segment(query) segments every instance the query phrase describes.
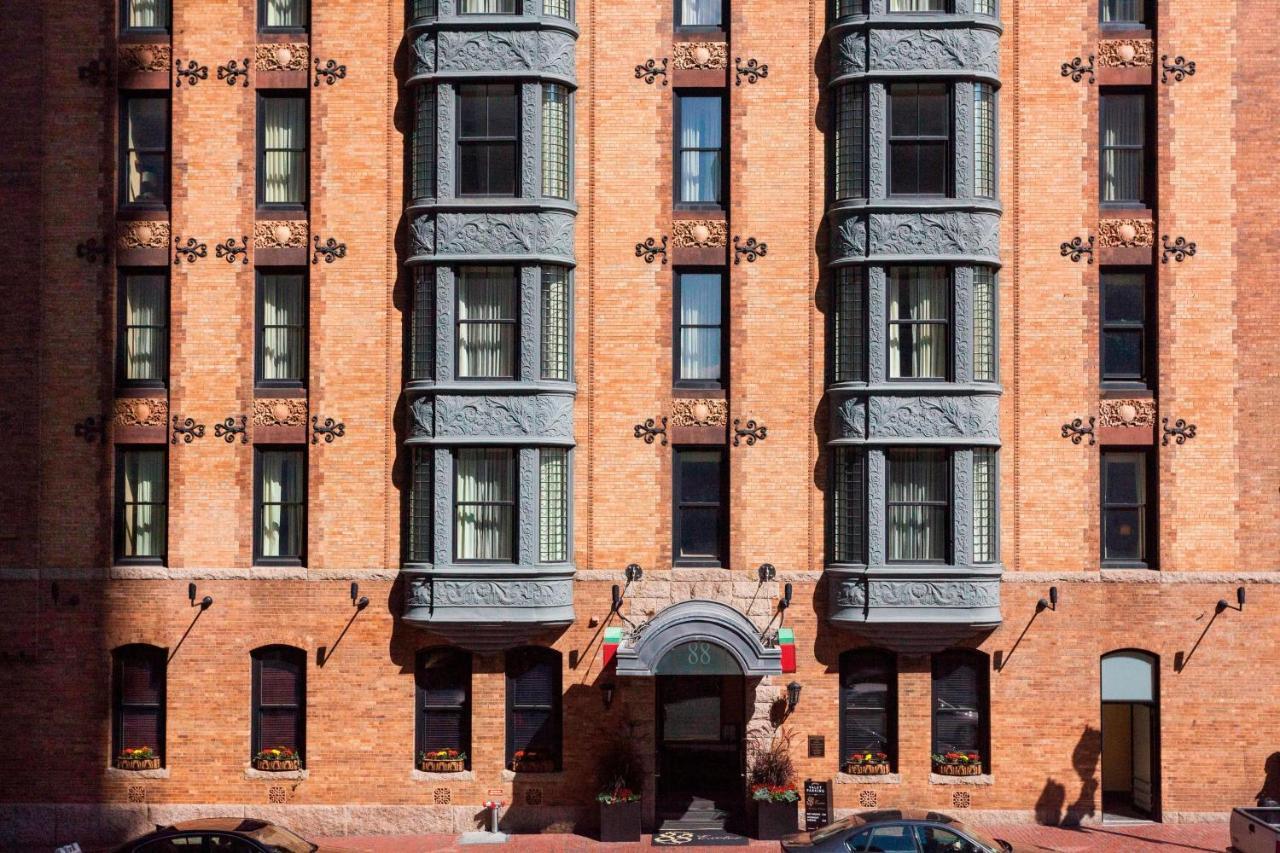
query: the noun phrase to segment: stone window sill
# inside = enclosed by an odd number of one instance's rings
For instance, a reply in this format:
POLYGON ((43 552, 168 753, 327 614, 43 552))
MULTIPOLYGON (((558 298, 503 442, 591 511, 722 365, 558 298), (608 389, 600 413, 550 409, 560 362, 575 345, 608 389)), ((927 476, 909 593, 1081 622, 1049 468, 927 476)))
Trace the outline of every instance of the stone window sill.
POLYGON ((994 785, 994 774, 982 774, 974 776, 955 776, 939 774, 930 772, 929 777, 930 784, 945 785, 968 785, 987 786, 994 785))
POLYGON ((309 778, 309 770, 305 769, 294 771, 264 771, 256 769, 250 765, 245 767, 244 778, 252 780, 305 780, 309 778))
POLYGON ((858 774, 836 773, 834 780, 835 784, 840 785, 844 784, 853 785, 874 785, 901 784, 901 774, 897 773, 881 774, 858 774))
POLYGON ((413 781, 424 782, 468 782, 476 780, 474 771, 468 770, 457 772, 426 772, 412 768, 410 777, 413 781))
POLYGON ((509 782, 519 779, 524 781, 554 783, 562 782, 565 778, 565 771, 541 772, 537 773, 529 772, 515 773, 517 772, 507 769, 501 770, 501 777, 502 781, 509 782))
POLYGON ((112 767, 106 768, 107 776, 122 779, 167 779, 171 776, 169 768, 165 767, 149 770, 129 770, 112 767))

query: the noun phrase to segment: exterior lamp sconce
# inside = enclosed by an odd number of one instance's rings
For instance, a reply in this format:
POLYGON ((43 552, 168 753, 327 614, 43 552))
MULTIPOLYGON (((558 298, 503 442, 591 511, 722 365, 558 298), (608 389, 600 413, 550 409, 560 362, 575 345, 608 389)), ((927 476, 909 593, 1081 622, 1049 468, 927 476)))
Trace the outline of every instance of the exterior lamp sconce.
POLYGON ((607 682, 600 685, 604 706, 607 710, 611 707, 615 693, 616 687, 614 683, 607 682))
POLYGON ((1059 592, 1056 586, 1049 587, 1049 595, 1047 600, 1044 598, 1039 599, 1036 605, 1036 612, 1038 613, 1047 609, 1055 611, 1059 600, 1059 592))
POLYGON ((798 681, 792 681, 787 686, 787 705, 788 713, 793 712, 799 703, 802 686, 798 681))
POLYGON ((783 596, 779 603, 779 609, 782 610, 789 608, 793 595, 793 585, 789 582, 784 585, 783 596))
MULTIPOLYGON (((197 585, 193 582, 188 584, 188 597, 191 606, 196 606, 197 585)), ((208 609, 214 602, 213 596, 205 595, 198 604, 202 611, 208 609)))
POLYGON ((643 569, 639 564, 631 563, 625 568, 625 579, 628 584, 640 581, 643 577, 643 569))
POLYGON ((611 608, 611 612, 618 612, 623 602, 623 597, 621 589, 619 585, 613 583, 611 590, 612 599, 611 608))
POLYGON ((758 577, 761 584, 773 580, 776 576, 776 569, 773 564, 767 563, 763 563, 758 568, 758 577))
POLYGON ((369 604, 369 598, 359 595, 359 586, 358 582, 352 582, 350 586, 350 594, 353 606, 359 611, 365 609, 369 604))
POLYGON ((1246 602, 1246 588, 1242 586, 1237 588, 1236 595, 1237 605, 1233 607, 1224 599, 1220 599, 1217 604, 1215 609, 1215 613, 1220 613, 1228 609, 1233 609, 1242 612, 1246 602))

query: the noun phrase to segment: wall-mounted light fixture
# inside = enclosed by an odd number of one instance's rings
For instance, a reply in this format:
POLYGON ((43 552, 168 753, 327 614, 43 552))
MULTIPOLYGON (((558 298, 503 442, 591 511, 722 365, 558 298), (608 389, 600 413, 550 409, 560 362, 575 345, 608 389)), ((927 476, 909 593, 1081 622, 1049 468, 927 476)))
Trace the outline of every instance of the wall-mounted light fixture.
POLYGON ((643 569, 639 564, 631 563, 625 568, 625 578, 628 583, 641 581, 643 575, 643 569))
POLYGON ((369 599, 364 596, 359 596, 359 586, 358 582, 352 582, 350 586, 350 595, 353 605, 358 610, 362 610, 367 607, 369 603, 369 599))
POLYGON ((763 563, 758 568, 758 572, 759 582, 764 583, 773 580, 776 576, 776 569, 774 565, 770 563, 763 563))
POLYGON ((799 703, 802 685, 796 681, 792 681, 787 686, 787 704, 788 712, 793 712, 799 703))
POLYGON ((611 588, 611 612, 618 612, 623 602, 623 596, 621 588, 618 584, 613 584, 611 588))
MULTIPOLYGON (((197 585, 192 581, 188 586, 188 597, 191 606, 196 606, 197 585)), ((212 596, 206 595, 201 600, 198 606, 203 610, 207 610, 215 602, 212 596)))
POLYGON ((616 687, 614 683, 610 682, 605 682, 600 685, 600 689, 603 697, 604 706, 607 710, 611 707, 615 693, 616 687))
POLYGON ((779 603, 779 609, 785 610, 790 606, 793 595, 793 585, 789 582, 784 584, 783 596, 779 603))
POLYGON ((1059 600, 1059 594, 1057 586, 1050 586, 1048 599, 1040 598, 1036 605, 1037 614, 1047 609, 1055 611, 1059 600))
POLYGON ((1242 612, 1246 602, 1246 588, 1242 586, 1237 588, 1236 595, 1237 605, 1233 607, 1224 599, 1220 599, 1216 606, 1216 613, 1220 613, 1227 609, 1233 609, 1242 612))

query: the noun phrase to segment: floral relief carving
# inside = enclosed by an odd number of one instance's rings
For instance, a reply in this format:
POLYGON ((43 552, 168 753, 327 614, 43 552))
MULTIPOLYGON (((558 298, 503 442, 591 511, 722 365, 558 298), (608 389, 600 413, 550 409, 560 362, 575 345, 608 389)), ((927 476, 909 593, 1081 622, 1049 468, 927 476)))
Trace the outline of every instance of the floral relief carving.
POLYGON ((285 44, 260 44, 255 46, 255 66, 258 71, 304 71, 308 69, 310 64, 308 43, 287 43, 285 44))
POLYGON ((896 607, 999 607, 999 583, 972 581, 883 581, 858 579, 841 580, 836 595, 836 603, 842 607, 860 607, 873 606, 896 607))
POLYGON ((856 216, 851 216, 840 223, 836 230, 837 238, 837 248, 836 257, 861 257, 866 255, 866 222, 864 218, 856 216))
POLYGON ((434 436, 434 401, 428 397, 419 397, 410 404, 410 415, 412 419, 411 432, 412 436, 434 436))
POLYGON ((113 408, 113 421, 118 427, 165 427, 168 421, 168 398, 132 398, 115 400, 113 408))
POLYGON ((675 220, 672 224, 672 239, 675 246, 692 248, 697 247, 726 247, 728 242, 727 231, 727 223, 722 220, 675 220))
POLYGON ((1098 42, 1097 58, 1099 65, 1105 67, 1149 67, 1153 65, 1154 58, 1152 41, 1148 39, 1115 39, 1098 42))
POLYGON ((983 439, 999 440, 998 413, 998 398, 984 396, 980 397, 917 397, 871 398, 870 434, 875 437, 983 439))
POLYGON ((528 437, 551 438, 572 438, 573 399, 569 397, 555 396, 510 397, 472 397, 440 396, 435 403, 435 431, 437 436, 453 436, 507 438, 528 437))
POLYGON ((303 398, 262 398, 254 400, 252 422, 254 426, 304 426, 307 421, 307 401, 303 398))
POLYGON ((167 221, 157 220, 138 221, 120 222, 118 226, 117 243, 118 248, 124 250, 147 249, 167 249, 171 236, 170 225, 167 221))
POLYGON ((838 70, 841 74, 862 72, 866 70, 866 42, 865 35, 860 32, 846 32, 840 39, 837 49, 837 60, 838 70))
POLYGON ((254 248, 261 249, 307 248, 308 243, 308 224, 306 220, 281 220, 279 221, 257 221, 254 226, 254 248))
POLYGON ((672 401, 672 412, 671 423, 675 426, 726 426, 728 417, 728 404, 726 400, 718 399, 694 399, 680 398, 672 401))
POLYGON ((843 401, 837 409, 838 428, 836 437, 843 438, 866 438, 866 402, 860 398, 851 398, 843 401))
POLYGON ((873 30, 871 34, 871 66, 876 69, 911 70, 944 70, 961 69, 998 73, 998 34, 987 30, 938 29, 934 30, 873 30))
POLYGON ((715 69, 724 69, 728 66, 727 44, 723 42, 680 42, 673 45, 674 68, 684 70, 715 69))
MULTIPOLYGON (((547 212, 538 214, 506 213, 444 213, 436 217, 434 224, 436 236, 435 251, 441 254, 498 255, 546 253, 573 257, 573 216, 569 214, 547 212)), ((422 217, 414 224, 415 240, 422 240, 418 229, 431 227, 430 217, 422 217)))
POLYGON ((572 581, 458 580, 435 577, 431 578, 416 578, 411 582, 408 603, 414 606, 498 606, 502 607, 521 606, 567 606, 572 604, 572 581))
POLYGON ((415 45, 416 69, 418 73, 429 73, 433 71, 534 71, 570 78, 574 77, 574 39, 570 34, 559 31, 501 31, 467 32, 443 31, 437 34, 433 61, 430 47, 415 45))
POLYGON ((118 61, 121 71, 127 73, 138 73, 167 72, 171 63, 171 49, 170 45, 152 44, 140 44, 136 45, 121 45, 118 51, 118 61))
POLYGON ((1103 219, 1098 222, 1098 241, 1102 247, 1150 247, 1154 245, 1154 224, 1151 220, 1129 219, 1103 219))
POLYGON ((999 217, 994 215, 955 213, 920 214, 903 213, 874 215, 871 224, 871 241, 873 254, 908 255, 980 255, 997 257, 999 250, 999 217))
POLYGON ((1143 399, 1108 399, 1099 402, 1099 419, 1101 427, 1154 427, 1157 417, 1157 406, 1155 400, 1143 399))

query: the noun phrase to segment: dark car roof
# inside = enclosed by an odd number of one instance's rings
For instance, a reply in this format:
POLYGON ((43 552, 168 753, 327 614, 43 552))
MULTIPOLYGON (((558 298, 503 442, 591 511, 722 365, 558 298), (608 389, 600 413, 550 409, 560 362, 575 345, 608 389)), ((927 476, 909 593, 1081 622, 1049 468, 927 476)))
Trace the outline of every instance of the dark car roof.
POLYGON ((166 830, 188 831, 195 830, 206 830, 252 832, 271 825, 264 820, 229 817, 225 818, 205 818, 181 822, 165 827, 166 830))
POLYGON ((916 809, 904 809, 900 810, 884 810, 868 812, 863 812, 857 815, 865 824, 869 824, 896 821, 919 821, 934 822, 946 824, 956 824, 957 820, 948 815, 931 811, 916 809))

